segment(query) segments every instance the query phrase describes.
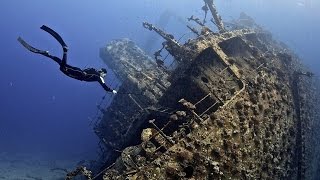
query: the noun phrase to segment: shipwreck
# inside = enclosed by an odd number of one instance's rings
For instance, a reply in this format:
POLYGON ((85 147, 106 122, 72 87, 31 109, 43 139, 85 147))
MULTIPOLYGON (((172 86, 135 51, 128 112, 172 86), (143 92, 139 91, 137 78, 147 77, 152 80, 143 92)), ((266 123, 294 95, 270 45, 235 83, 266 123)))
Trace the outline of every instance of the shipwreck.
POLYGON ((84 166, 69 174, 69 179, 82 172, 89 179, 288 179, 312 179, 319 175, 319 133, 319 108, 318 81, 293 52, 282 43, 273 39, 271 34, 256 24, 252 18, 242 13, 239 19, 232 22, 223 22, 212 0, 204 0, 204 14, 211 13, 212 18, 210 22, 192 16, 187 19, 199 28, 187 26, 196 37, 182 44, 170 34, 147 22, 143 22, 143 27, 160 35, 164 40, 162 48, 151 57, 129 39, 114 40, 100 49, 100 57, 115 74, 121 83, 118 93, 108 107, 100 107, 101 115, 94 124, 94 131, 100 139, 103 152, 102 165, 93 176, 84 166), (174 68, 166 66, 160 53, 165 50, 171 54, 176 65, 174 68), (209 23, 216 26, 210 29, 209 23))

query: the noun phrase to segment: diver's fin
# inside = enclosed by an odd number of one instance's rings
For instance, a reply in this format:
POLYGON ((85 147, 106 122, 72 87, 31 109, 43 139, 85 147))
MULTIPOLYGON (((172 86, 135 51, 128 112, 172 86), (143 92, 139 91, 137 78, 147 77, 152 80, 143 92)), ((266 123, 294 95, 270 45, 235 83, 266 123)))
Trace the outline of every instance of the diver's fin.
POLYGON ((52 29, 44 25, 43 26, 42 24, 41 29, 47 32, 53 36, 61 45, 63 47, 67 47, 66 43, 65 43, 59 34, 52 29))
POLYGON ((34 53, 45 55, 48 55, 48 51, 38 50, 40 49, 34 48, 34 47, 30 45, 26 42, 20 37, 19 36, 17 40, 25 47, 25 48, 34 53))

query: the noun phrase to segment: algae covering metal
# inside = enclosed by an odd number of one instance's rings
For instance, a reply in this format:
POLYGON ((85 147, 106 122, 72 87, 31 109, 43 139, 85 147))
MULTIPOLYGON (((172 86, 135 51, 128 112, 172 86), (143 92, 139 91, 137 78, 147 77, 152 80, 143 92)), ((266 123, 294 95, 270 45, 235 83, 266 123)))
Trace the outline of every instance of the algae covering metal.
MULTIPOLYGON (((106 146, 118 152, 117 158, 113 156, 106 160, 105 165, 94 178, 113 179, 302 179, 315 179, 319 173, 319 127, 319 81, 283 43, 275 41, 270 33, 265 31, 255 24, 255 29, 246 29, 243 24, 237 25, 238 20, 232 24, 240 28, 225 29, 219 15, 215 14, 219 32, 214 32, 204 25, 200 34, 195 32, 197 38, 188 40, 185 44, 180 44, 174 37, 149 23, 143 23, 144 27, 161 35, 164 39, 163 47, 176 59, 177 67, 171 70, 159 65, 128 39, 113 41, 100 50, 101 57, 123 83, 118 92, 141 92, 137 94, 117 95, 106 111, 103 118, 96 127, 96 132, 106 146)), ((205 1, 207 6, 212 1, 205 1)))

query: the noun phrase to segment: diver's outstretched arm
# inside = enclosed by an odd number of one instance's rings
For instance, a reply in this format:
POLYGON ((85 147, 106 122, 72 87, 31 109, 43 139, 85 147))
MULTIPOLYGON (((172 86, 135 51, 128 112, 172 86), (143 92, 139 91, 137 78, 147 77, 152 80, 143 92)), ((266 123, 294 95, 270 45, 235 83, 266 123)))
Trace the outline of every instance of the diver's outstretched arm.
POLYGON ((111 93, 115 94, 118 92, 114 90, 107 86, 104 81, 102 77, 101 76, 99 81, 98 81, 100 85, 104 88, 104 90, 108 92, 113 92, 111 93))
POLYGON ((112 89, 106 85, 102 77, 100 77, 99 81, 98 81, 100 85, 104 88, 104 90, 108 92, 112 92, 112 89))
POLYGON ((62 61, 58 57, 50 55, 48 51, 41 50, 34 47, 30 45, 20 37, 19 36, 17 40, 25 47, 25 48, 34 53, 43 55, 44 56, 48 57, 52 59, 60 65, 62 61))
POLYGON ((67 52, 67 47, 66 43, 65 43, 60 35, 52 29, 44 25, 43 24, 40 28, 45 31, 52 35, 61 45, 63 47, 64 51, 66 50, 67 52))

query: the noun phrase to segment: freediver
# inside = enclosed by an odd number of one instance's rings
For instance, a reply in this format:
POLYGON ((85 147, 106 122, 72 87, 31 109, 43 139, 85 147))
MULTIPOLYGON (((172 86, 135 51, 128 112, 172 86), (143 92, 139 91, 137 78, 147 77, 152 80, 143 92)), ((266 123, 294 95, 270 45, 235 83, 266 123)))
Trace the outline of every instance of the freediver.
POLYGON ((49 51, 45 51, 37 49, 33 47, 27 43, 20 37, 18 37, 18 41, 27 49, 32 52, 38 54, 40 54, 49 58, 50 58, 60 65, 60 70, 66 75, 72 78, 83 81, 92 82, 99 82, 99 84, 103 87, 105 91, 114 93, 116 95, 117 91, 112 89, 106 85, 104 80, 103 78, 107 75, 107 71, 104 67, 99 70, 92 68, 81 69, 77 67, 71 66, 67 64, 67 55, 68 47, 63 40, 59 34, 50 28, 44 25, 40 28, 45 31, 54 37, 61 45, 63 49, 63 58, 61 59, 55 56, 49 55, 49 51))

